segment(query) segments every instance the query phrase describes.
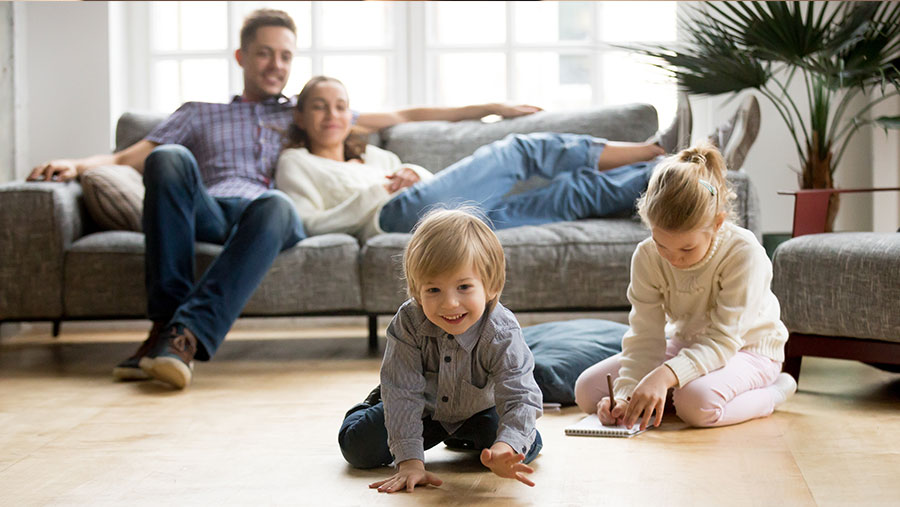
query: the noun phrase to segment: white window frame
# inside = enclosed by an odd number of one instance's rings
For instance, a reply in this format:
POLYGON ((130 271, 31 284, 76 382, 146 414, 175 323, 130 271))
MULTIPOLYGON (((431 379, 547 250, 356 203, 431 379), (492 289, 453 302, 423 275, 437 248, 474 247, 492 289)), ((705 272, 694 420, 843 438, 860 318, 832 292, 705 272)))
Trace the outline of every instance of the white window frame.
MULTIPOLYGON (((437 98, 436 67, 438 56, 445 53, 469 52, 473 53, 502 52, 506 57, 506 100, 516 97, 515 66, 516 55, 520 52, 544 51, 565 55, 586 55, 592 58, 590 83, 592 88, 591 105, 604 105, 602 74, 599 64, 604 53, 620 51, 603 41, 601 17, 603 12, 602 1, 593 5, 593 31, 591 40, 533 44, 515 42, 515 1, 506 3, 506 41, 495 44, 461 45, 439 44, 431 39, 429 31, 435 7, 427 2, 393 2, 388 22, 392 24, 392 46, 381 48, 362 47, 326 48, 322 46, 322 35, 319 29, 322 12, 320 2, 312 2, 311 47, 297 49, 297 56, 311 57, 313 75, 322 74, 324 58, 334 55, 361 54, 385 56, 387 60, 387 108, 434 104, 437 98)), ((123 106, 132 110, 151 110, 150 70, 155 61, 165 58, 182 60, 192 58, 225 56, 232 62, 241 21, 238 17, 236 6, 229 2, 228 13, 228 46, 226 50, 197 51, 152 52, 150 46, 149 6, 147 2, 129 2, 124 14, 129 60, 124 69, 128 91, 123 99, 123 106)), ((229 63, 229 90, 238 93, 242 87, 241 70, 235 63, 229 63)), ((300 90, 289 90, 288 96, 300 90)))
MULTIPOLYGON (((223 58, 228 60, 228 90, 234 94, 239 94, 243 86, 241 69, 234 61, 234 53, 239 47, 238 35, 242 22, 239 8, 232 2, 227 3, 228 36, 226 48, 217 50, 190 50, 154 51, 151 47, 150 2, 129 2, 123 11, 115 16, 126 27, 123 44, 129 49, 125 52, 131 58, 117 71, 124 76, 128 91, 123 98, 123 107, 136 110, 152 110, 151 70, 157 61, 166 60, 182 61, 197 58, 223 58)), ((407 10, 399 5, 390 7, 389 18, 391 37, 389 45, 382 47, 353 47, 331 48, 323 47, 322 35, 319 29, 322 12, 321 2, 311 2, 311 27, 310 48, 295 48, 295 57, 310 57, 312 75, 323 74, 324 59, 330 56, 349 55, 372 55, 385 57, 387 62, 387 99, 389 104, 399 104, 404 102, 408 93, 408 81, 398 77, 408 75, 406 52, 407 37, 402 28, 406 23, 407 10)), ((289 95, 298 93, 300 89, 287 91, 289 95)))
MULTIPOLYGON (((513 100, 517 95, 517 84, 514 78, 516 55, 522 52, 548 52, 564 55, 588 56, 592 59, 590 83, 592 96, 591 105, 604 105, 605 101, 601 70, 599 62, 604 54, 622 52, 603 40, 602 16, 604 2, 584 2, 592 4, 593 29, 591 38, 583 41, 565 41, 549 43, 525 43, 515 41, 516 18, 515 13, 518 2, 505 1, 506 40, 500 43, 490 44, 441 44, 428 37, 421 37, 409 45, 423 48, 416 57, 422 60, 418 64, 424 71, 425 79, 415 83, 414 97, 421 98, 426 102, 433 105, 437 100, 437 63, 439 55, 449 53, 504 53, 506 62, 506 100, 513 100)), ((418 21, 412 25, 432 27, 436 6, 427 2, 409 2, 413 19, 418 21)), ((676 11, 683 7, 676 4, 676 11)))

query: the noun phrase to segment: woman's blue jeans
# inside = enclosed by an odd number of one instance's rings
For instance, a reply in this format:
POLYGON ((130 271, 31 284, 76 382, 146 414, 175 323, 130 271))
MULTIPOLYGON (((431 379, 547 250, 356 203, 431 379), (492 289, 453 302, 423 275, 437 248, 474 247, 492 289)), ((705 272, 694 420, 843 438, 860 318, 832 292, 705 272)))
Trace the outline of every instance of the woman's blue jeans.
POLYGON ((270 190, 255 199, 211 197, 205 189, 195 157, 187 148, 179 145, 161 145, 146 158, 144 173, 145 192, 143 223, 146 245, 145 268, 149 318, 155 322, 185 325, 198 339, 197 359, 206 360, 213 355, 280 251, 294 245, 305 236, 300 219, 290 199, 280 191, 270 190), (223 249, 199 280, 195 282, 195 241, 222 244, 223 249))
MULTIPOLYGON (((339 446, 346 461, 355 468, 372 468, 386 466, 394 461, 388 445, 388 435, 385 423, 383 402, 371 406, 362 402, 355 406, 346 414, 338 435, 339 446)), ((499 424, 499 416, 494 406, 473 415, 468 419, 452 434, 448 433, 439 422, 432 420, 428 415, 423 420, 423 446, 426 451, 442 442, 454 442, 463 448, 479 450, 490 447, 495 442, 499 424)), ((542 448, 542 439, 538 431, 535 440, 525 456, 524 463, 529 463, 535 459, 542 448)))
POLYGON ((650 175, 658 160, 636 163, 601 172, 597 169, 598 160, 605 146, 605 140, 583 135, 547 133, 513 134, 501 140, 485 146, 440 172, 431 180, 414 185, 393 197, 382 209, 379 216, 380 227, 387 232, 410 232, 421 217, 436 206, 472 205, 480 209, 496 229, 605 216, 633 209, 636 200, 646 188, 650 175), (514 185, 533 176, 541 176, 551 181, 546 186, 516 194, 509 194, 514 185))

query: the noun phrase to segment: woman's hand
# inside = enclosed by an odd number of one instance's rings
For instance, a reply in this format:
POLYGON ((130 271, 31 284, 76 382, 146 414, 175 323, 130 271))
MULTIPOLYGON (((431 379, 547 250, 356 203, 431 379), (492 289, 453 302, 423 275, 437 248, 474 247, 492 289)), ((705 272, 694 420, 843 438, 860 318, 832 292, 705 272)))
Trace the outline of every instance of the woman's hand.
POLYGON ((385 189, 391 194, 404 188, 411 186, 420 181, 419 175, 413 170, 407 167, 403 167, 391 175, 385 176, 390 181, 384 185, 385 189))
POLYGON ((599 419, 603 425, 611 426, 616 425, 623 425, 625 413, 629 404, 627 401, 621 400, 616 400, 616 404, 614 409, 610 412, 610 397, 604 397, 597 405, 597 414, 599 419))
POLYGON ((529 486, 533 487, 535 483, 522 474, 527 473, 533 473, 533 468, 523 463, 525 455, 521 453, 517 453, 507 444, 503 442, 498 442, 488 449, 483 449, 480 457, 482 464, 489 468, 492 472, 501 477, 515 479, 529 486))
POLYGON ((491 104, 491 114, 495 114, 505 118, 512 118, 532 114, 536 112, 542 111, 542 108, 530 105, 512 105, 498 103, 494 104, 491 104))
POLYGON ((34 167, 32 171, 27 178, 28 181, 67 181, 76 178, 78 174, 76 165, 72 160, 62 159, 50 161, 34 167))
POLYGON ((392 493, 405 488, 407 492, 413 492, 416 485, 429 485, 440 486, 443 482, 437 476, 425 470, 424 463, 416 458, 399 463, 397 471, 394 475, 386 479, 369 484, 369 488, 377 488, 379 492, 383 492, 392 493))
POLYGON ((628 427, 632 427, 639 419, 641 420, 640 429, 644 430, 648 426, 654 410, 656 414, 653 425, 658 427, 662 419, 667 391, 671 387, 677 384, 677 378, 672 370, 664 364, 654 369, 639 382, 634 391, 624 415, 624 424, 628 427))

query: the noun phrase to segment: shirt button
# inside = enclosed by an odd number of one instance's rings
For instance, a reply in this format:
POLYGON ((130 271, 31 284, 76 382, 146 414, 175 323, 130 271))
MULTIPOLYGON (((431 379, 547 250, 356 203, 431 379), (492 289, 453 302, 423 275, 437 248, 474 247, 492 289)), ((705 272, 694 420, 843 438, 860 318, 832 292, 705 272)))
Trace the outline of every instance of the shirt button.
POLYGON ((451 357, 449 356, 445 356, 444 359, 445 362, 447 363, 451 362, 451 357))
POLYGON ((446 396, 443 396, 442 399, 443 402, 448 402, 449 400, 450 399, 446 396))
POLYGON ((455 338, 454 335, 448 335, 448 339, 453 340, 455 338))

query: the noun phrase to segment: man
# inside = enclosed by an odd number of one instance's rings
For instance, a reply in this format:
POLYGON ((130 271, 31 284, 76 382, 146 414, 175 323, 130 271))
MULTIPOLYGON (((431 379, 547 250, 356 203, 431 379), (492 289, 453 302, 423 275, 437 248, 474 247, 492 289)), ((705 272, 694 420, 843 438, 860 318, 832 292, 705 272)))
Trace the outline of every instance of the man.
MULTIPOLYGON (((119 380, 154 378, 181 389, 191 384, 193 360, 210 360, 278 254, 306 237, 300 218, 287 196, 271 187, 275 166, 282 144, 282 135, 292 120, 292 103, 282 93, 288 79, 296 43, 296 28, 292 19, 282 11, 261 8, 245 18, 235 58, 243 70, 244 90, 228 104, 186 103, 142 140, 116 154, 56 160, 36 166, 27 179, 66 181, 100 165, 128 165, 143 173, 145 192, 143 226, 146 239, 145 267, 149 318, 154 322, 148 337, 133 355, 116 366, 112 374, 119 380), (196 240, 222 244, 223 250, 199 280, 194 282, 194 244, 196 240)), ((388 113, 360 114, 356 123, 364 128, 377 129, 407 121, 475 118, 494 113, 509 117, 535 112, 537 107, 489 105, 439 109, 421 108, 388 113)))

